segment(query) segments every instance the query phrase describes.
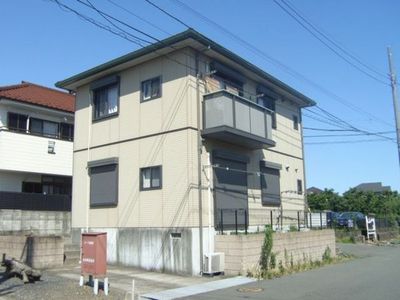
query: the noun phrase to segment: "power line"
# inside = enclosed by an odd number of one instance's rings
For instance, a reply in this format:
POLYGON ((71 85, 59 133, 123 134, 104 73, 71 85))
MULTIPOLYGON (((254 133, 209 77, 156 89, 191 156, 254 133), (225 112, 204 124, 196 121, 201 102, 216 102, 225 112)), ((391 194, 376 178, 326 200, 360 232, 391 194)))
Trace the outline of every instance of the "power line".
MULTIPOLYGON (((96 11, 103 16, 105 16, 127 27, 143 35, 156 41, 160 42, 160 40, 152 36, 141 30, 134 27, 129 24, 118 19, 98 9, 94 6, 91 3, 90 5, 86 3, 81 0, 75 0, 81 4, 86 6, 96 11)), ((142 40, 145 42, 150 44, 153 42, 146 40, 142 40)))
POLYGON ((367 139, 363 140, 345 141, 336 141, 318 142, 306 142, 305 145, 322 145, 339 144, 352 144, 356 143, 375 142, 388 142, 388 140, 382 139, 367 139))
POLYGON ((304 127, 303 128, 303 129, 308 130, 319 131, 336 132, 350 132, 355 130, 343 129, 337 129, 321 128, 304 127))
MULTIPOLYGON (((125 31, 120 27, 110 20, 108 15, 97 9, 90 1, 91 0, 86 0, 89 4, 91 8, 97 12, 97 13, 109 23, 113 26, 119 30, 128 34, 136 38, 141 41, 146 43, 150 43, 150 42, 146 40, 131 34, 125 31)), ((79 2, 85 5, 88 5, 79 0, 76 0, 79 2)))
MULTIPOLYGON (((173 15, 151 1, 149 0, 144 0, 154 7, 161 11, 181 24, 188 28, 190 28, 191 27, 178 18, 174 16, 173 15)), ((235 38, 235 35, 213 21, 203 16, 204 19, 207 20, 216 26, 218 26, 227 33, 231 35, 231 37, 235 38)), ((178 0, 174 0, 178 3, 179 3, 185 7, 186 7, 197 13, 197 15, 201 16, 201 14, 195 11, 183 3, 178 0)), ((385 123, 390 126, 392 125, 379 119, 367 112, 364 112, 383 123, 385 123)), ((245 41, 240 38, 236 36, 236 38, 240 39, 241 42, 247 44, 252 47, 259 51, 259 50, 245 41)), ((146 34, 148 36, 159 42, 163 42, 151 36, 146 34)), ((128 25, 124 22, 119 22, 125 25, 128 25)), ((76 1, 83 2, 79 0, 78 0, 76 1)), ((120 7, 124 9, 123 7, 119 6, 120 7)), ((153 23, 147 22, 151 24, 153 23)))
POLYGON ((372 133, 365 130, 361 130, 361 129, 355 127, 349 123, 327 111, 326 110, 321 108, 322 107, 317 106, 317 108, 327 115, 336 119, 344 124, 347 124, 348 126, 356 131, 363 133, 369 133, 378 137, 382 137, 383 138, 391 141, 394 142, 394 139, 392 138, 387 137, 383 135, 377 134, 372 133))
POLYGON ((330 91, 309 79, 303 75, 276 59, 270 56, 255 46, 244 40, 224 27, 213 21, 180 0, 169 0, 174 2, 181 7, 185 9, 211 25, 227 35, 232 39, 238 42, 247 49, 258 56, 266 60, 281 69, 285 72, 294 77, 309 84, 329 97, 346 107, 360 114, 366 114, 372 119, 378 122, 386 125, 393 128, 393 124, 391 124, 386 121, 379 118, 360 107, 357 106, 345 99, 330 91))
POLYGON ((172 18, 184 26, 188 28, 192 28, 184 22, 178 18, 169 13, 151 1, 149 0, 144 0, 148 3, 154 7, 161 11, 165 14, 172 18))
MULTIPOLYGON (((138 32, 139 32, 156 40, 159 40, 144 32, 133 27, 132 26, 113 17, 108 14, 101 11, 95 7, 89 1, 89 4, 83 3, 82 1, 78 0, 77 0, 78 2, 87 6, 93 9, 109 22, 114 26, 116 26, 115 24, 108 19, 108 17, 130 28, 136 29, 134 30, 138 32)), ((55 0, 54 0, 59 6, 67 9, 68 10, 73 12, 79 16, 84 16, 77 11, 72 9, 68 6, 60 3, 59 1, 55 0)), ((84 20, 89 21, 94 24, 98 26, 98 22, 93 22, 93 19, 85 17, 84 18, 84 20)), ((115 31, 110 31, 110 27, 100 26, 103 29, 105 29, 115 34, 115 31)), ((124 35, 118 34, 119 36, 124 38, 132 42, 138 43, 129 39, 124 35)), ((336 127, 338 123, 334 123, 332 124, 332 119, 331 119, 327 122, 329 125, 336 125, 336 127)), ((362 131, 358 129, 351 125, 349 125, 350 127, 355 129, 361 132, 368 132, 366 131, 362 131)), ((180 62, 173 60, 176 62, 188 67, 188 65, 180 63, 180 62)), ((116 27, 120 30, 123 30, 119 27, 116 27)), ((335 117, 336 119, 340 120, 339 118, 335 117)), ((128 32, 124 31, 122 32, 126 33, 128 32)), ((139 43, 140 46, 144 46, 142 45, 139 43)), ((162 56, 166 56, 165 54, 162 56)), ((329 115, 333 116, 332 114, 329 115)))
POLYGON ((380 132, 368 133, 363 133, 345 134, 330 134, 312 135, 308 135, 302 136, 305 138, 310 138, 329 137, 343 137, 356 136, 360 136, 378 134, 392 134, 396 132, 394 131, 384 131, 380 132))
POLYGON ((158 26, 153 23, 150 22, 138 15, 131 11, 132 10, 127 9, 119 4, 111 0, 107 0, 108 2, 124 11, 133 16, 137 18, 145 23, 162 32, 168 35, 170 35, 172 34, 166 31, 162 28, 158 26))
POLYGON ((326 40, 346 55, 351 58, 364 67, 377 75, 382 77, 386 79, 388 79, 388 75, 382 72, 378 71, 375 67, 371 66, 364 62, 363 62, 361 58, 347 50, 341 45, 336 41, 334 40, 321 30, 304 16, 304 14, 301 14, 298 9, 294 8, 296 7, 288 1, 286 0, 282 0, 280 1, 300 18, 309 26, 316 32, 326 40))
MULTIPOLYGON (((280 3, 276 0, 273 0, 275 4, 276 4, 285 12, 290 16, 302 27, 327 47, 338 56, 350 65, 358 70, 367 76, 382 84, 386 85, 390 85, 388 83, 367 72, 361 68, 345 57, 339 52, 314 32, 308 27, 297 17, 280 3)), ((297 12, 293 10, 296 15, 298 13, 297 12)), ((284 1, 281 2, 285 3, 284 1)), ((291 9, 290 6, 289 9, 291 9)))
POLYGON ((48 0, 57 4, 62 11, 73 13, 80 18, 100 28, 120 37, 141 47, 143 47, 143 44, 141 44, 139 38, 132 39, 127 37, 126 32, 116 31, 114 30, 110 27, 94 19, 89 17, 66 5, 57 0, 48 0))

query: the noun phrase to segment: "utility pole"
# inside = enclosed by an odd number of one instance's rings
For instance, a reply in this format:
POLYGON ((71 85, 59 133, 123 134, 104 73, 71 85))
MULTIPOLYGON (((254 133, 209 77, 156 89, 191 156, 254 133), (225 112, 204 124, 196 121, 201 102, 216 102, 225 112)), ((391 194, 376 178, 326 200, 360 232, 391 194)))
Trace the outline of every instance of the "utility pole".
POLYGON ((393 104, 395 116, 396 128, 397 140, 397 144, 399 159, 399 165, 400 163, 400 114, 398 106, 397 93, 397 82, 395 70, 393 65, 391 48, 389 46, 387 49, 388 53, 389 67, 390 74, 390 78, 392 90, 393 104))

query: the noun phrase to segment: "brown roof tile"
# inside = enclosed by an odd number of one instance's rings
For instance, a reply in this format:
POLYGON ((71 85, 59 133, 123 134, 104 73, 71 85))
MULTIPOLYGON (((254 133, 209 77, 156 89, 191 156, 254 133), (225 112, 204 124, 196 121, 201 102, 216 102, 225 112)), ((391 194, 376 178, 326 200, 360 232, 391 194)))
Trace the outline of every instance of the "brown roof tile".
POLYGON ((13 100, 46 107, 59 110, 70 112, 75 112, 75 96, 67 93, 46 87, 31 83, 22 81, 23 83, 14 85, 0 87, 0 98, 5 98, 13 100))

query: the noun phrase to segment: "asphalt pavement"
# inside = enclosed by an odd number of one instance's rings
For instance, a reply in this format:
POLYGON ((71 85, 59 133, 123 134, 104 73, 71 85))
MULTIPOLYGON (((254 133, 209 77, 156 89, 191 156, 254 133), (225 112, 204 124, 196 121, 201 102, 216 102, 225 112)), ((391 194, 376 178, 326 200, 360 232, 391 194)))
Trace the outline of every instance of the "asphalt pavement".
POLYGON ((305 272, 295 274, 271 280, 263 280, 248 284, 179 299, 209 299, 218 300, 227 299, 231 300, 238 299, 291 300, 358 300, 400 300, 400 246, 380 246, 364 244, 342 244, 338 246, 346 253, 354 254, 358 258, 345 262, 331 265, 305 272))

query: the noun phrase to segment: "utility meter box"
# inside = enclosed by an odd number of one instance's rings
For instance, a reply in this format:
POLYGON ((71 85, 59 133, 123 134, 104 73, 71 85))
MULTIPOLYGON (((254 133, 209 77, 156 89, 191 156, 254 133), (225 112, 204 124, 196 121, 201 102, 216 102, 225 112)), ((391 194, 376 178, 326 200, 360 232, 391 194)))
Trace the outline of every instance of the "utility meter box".
POLYGON ((81 266, 81 273, 84 274, 96 276, 105 276, 107 271, 107 233, 104 232, 100 233, 93 232, 91 233, 83 233, 82 236, 81 266))

